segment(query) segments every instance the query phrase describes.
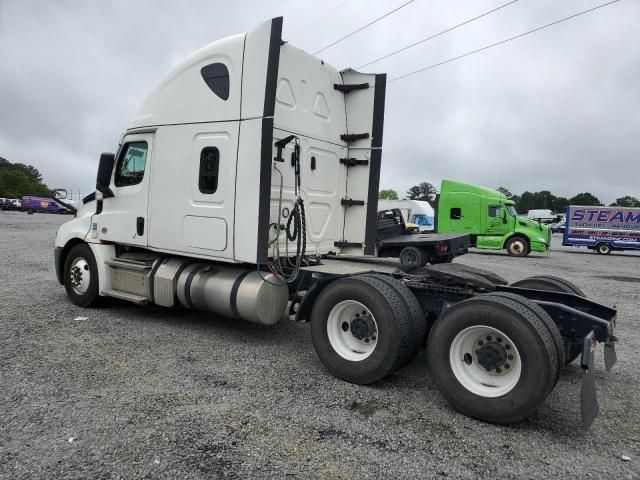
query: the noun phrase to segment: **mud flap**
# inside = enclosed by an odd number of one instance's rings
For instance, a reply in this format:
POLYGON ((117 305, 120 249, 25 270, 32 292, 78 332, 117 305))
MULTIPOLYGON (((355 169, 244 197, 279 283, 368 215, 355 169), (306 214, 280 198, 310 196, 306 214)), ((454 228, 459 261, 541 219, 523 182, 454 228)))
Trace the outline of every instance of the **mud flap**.
POLYGON ((608 373, 617 362, 617 355, 615 350, 614 339, 610 338, 605 342, 604 351, 604 357, 605 367, 608 373))
POLYGON ((588 430, 599 413, 599 406, 597 396, 595 379, 592 374, 594 363, 594 351, 595 345, 593 330, 584 338, 583 349, 581 360, 581 366, 583 370, 583 380, 581 390, 581 409, 582 425, 585 430, 588 430))

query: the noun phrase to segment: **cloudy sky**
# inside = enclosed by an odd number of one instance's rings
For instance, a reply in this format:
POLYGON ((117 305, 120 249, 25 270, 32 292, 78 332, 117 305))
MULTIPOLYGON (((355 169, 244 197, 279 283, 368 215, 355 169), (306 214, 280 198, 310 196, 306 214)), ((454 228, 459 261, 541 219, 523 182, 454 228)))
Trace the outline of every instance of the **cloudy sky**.
MULTIPOLYGON (((517 193, 547 189, 563 197, 589 190, 607 203, 624 194, 640 196, 640 54, 640 0, 623 0, 613 5, 506 44, 389 84, 387 94, 383 164, 381 186, 398 190, 401 195, 420 180, 438 184, 444 177, 496 187, 502 185, 517 193)), ((284 16, 284 39, 312 53, 408 0, 235 0, 139 0, 0 0, 0 157, 37 166, 50 186, 92 192, 99 153, 115 150, 117 140, 149 90, 174 65, 191 52, 220 37, 247 30, 269 16, 284 16)), ((532 29, 605 2, 601 0, 521 0, 493 14, 395 56, 366 67, 363 71, 386 72, 393 78, 532 29)), ((508 2, 504 0, 417 0, 367 29, 322 52, 321 57, 338 68, 357 66, 508 2)))

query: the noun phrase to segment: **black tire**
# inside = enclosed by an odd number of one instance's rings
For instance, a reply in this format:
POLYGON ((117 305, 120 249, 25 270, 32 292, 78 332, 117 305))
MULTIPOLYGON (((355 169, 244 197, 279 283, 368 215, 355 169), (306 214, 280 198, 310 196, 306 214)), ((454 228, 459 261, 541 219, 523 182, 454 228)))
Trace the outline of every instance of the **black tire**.
POLYGON ((505 246, 508 255, 516 257, 524 257, 528 255, 530 251, 530 247, 529 243, 527 239, 521 236, 515 236, 510 238, 507 242, 505 246))
POLYGON ((607 243, 600 243, 595 247, 595 251, 599 254, 603 255, 607 255, 611 253, 612 249, 611 245, 607 243))
POLYGON ((355 276, 336 280, 323 289, 316 300, 311 315, 311 330, 313 345, 318 356, 327 369, 336 377, 356 384, 371 384, 384 378, 406 363, 412 352, 413 342, 411 335, 411 319, 401 297, 396 290, 380 280, 364 276, 355 276), (328 330, 329 316, 333 309, 344 301, 353 301, 364 305, 374 317, 377 328, 377 342, 374 349, 368 357, 356 360, 347 359, 336 351, 329 340, 328 330))
POLYGON ((534 302, 522 296, 507 292, 493 292, 482 295, 500 298, 507 298, 531 310, 545 326, 552 338, 556 352, 557 363, 559 367, 557 370, 557 374, 554 382, 553 387, 557 384, 565 361, 565 340, 562 336, 556 324, 544 309, 534 302))
POLYGON ((410 323, 412 344, 410 352, 407 359, 397 368, 402 368, 413 360, 418 354, 421 348, 425 346, 426 334, 428 330, 428 323, 427 318, 415 296, 407 286, 401 281, 388 275, 378 274, 366 274, 365 276, 379 280, 395 290, 402 300, 410 320, 410 323))
MULTIPOLYGON (((468 416, 495 423, 512 423, 526 418, 542 403, 553 386, 558 371, 557 354, 552 337, 544 324, 531 309, 510 299, 480 295, 471 299, 460 302, 449 309, 436 321, 429 336, 427 351, 432 374, 441 393, 455 409, 468 416), (519 354, 520 360, 520 374, 512 388, 499 396, 493 396, 475 393, 463 385, 453 372, 450 356, 452 344, 458 335, 469 328, 484 326, 498 330, 506 336, 505 347, 510 340, 519 354)), ((465 354, 464 361, 468 365, 475 361, 478 365, 477 357, 468 363, 465 354)), ((486 387, 480 383, 481 389, 486 387)))
MULTIPOLYGON (((90 248, 87 244, 84 243, 73 246, 67 255, 64 265, 64 285, 69 299, 75 304, 84 307, 90 307, 96 305, 99 298, 98 271, 95 258, 90 248), (82 270, 89 273, 89 281, 85 291, 83 293, 74 287, 72 279, 74 275, 71 270, 78 259, 85 260, 82 270)), ((79 269, 74 281, 77 281, 77 275, 82 275, 83 272, 79 269)))
POLYGON ((402 249, 399 256, 400 263, 402 267, 411 269, 416 268, 420 268, 426 265, 428 260, 428 256, 426 252, 422 249, 417 247, 409 246, 402 249))
MULTIPOLYGON (((513 283, 511 286, 574 294, 586 298, 585 294, 581 289, 571 282, 558 276, 544 275, 546 276, 533 276, 513 283)), ((573 362, 581 355, 583 347, 583 341, 581 338, 569 337, 563 337, 564 349, 565 353, 564 362, 565 366, 573 362)))

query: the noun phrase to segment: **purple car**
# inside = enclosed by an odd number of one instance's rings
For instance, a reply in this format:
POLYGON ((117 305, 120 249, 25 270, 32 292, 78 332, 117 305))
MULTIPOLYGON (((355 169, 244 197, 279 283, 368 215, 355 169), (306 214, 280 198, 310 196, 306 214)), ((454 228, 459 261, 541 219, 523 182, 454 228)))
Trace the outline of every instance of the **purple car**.
POLYGON ((24 211, 30 211, 46 213, 51 213, 66 214, 71 212, 51 198, 32 196, 24 196, 22 199, 22 204, 21 209, 24 211))

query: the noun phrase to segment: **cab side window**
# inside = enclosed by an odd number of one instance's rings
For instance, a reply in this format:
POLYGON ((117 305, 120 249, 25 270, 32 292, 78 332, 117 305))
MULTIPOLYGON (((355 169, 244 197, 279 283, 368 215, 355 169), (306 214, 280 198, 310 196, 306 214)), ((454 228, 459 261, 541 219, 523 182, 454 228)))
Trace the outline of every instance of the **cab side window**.
POLYGON ((501 207, 499 206, 489 206, 488 209, 488 216, 490 217, 499 218, 501 214, 501 207))
POLYGON ((212 194, 217 191, 219 170, 219 150, 215 147, 206 147, 201 151, 199 169, 199 177, 198 184, 200 192, 206 194, 212 194))
POLYGON ((119 159, 118 159, 114 181, 116 187, 121 187, 139 184, 143 180, 148 150, 148 146, 147 142, 142 141, 126 143, 123 147, 119 159))

